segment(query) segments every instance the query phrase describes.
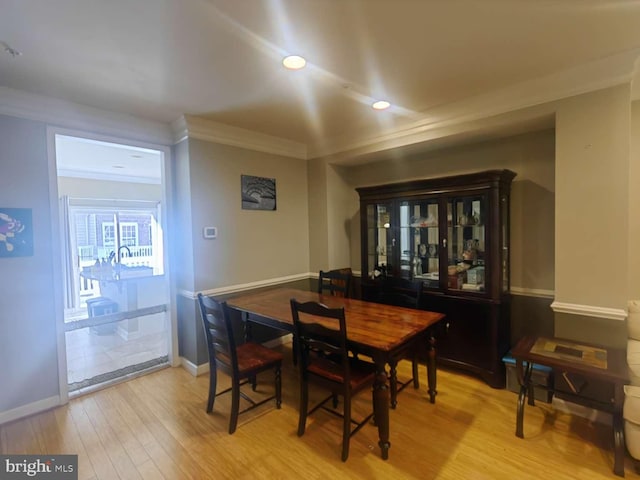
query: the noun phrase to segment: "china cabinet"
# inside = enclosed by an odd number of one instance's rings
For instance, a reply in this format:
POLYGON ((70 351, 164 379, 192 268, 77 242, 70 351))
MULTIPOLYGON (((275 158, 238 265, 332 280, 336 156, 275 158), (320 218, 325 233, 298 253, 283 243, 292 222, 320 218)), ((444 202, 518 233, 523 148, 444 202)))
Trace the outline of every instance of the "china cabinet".
POLYGON ((399 277, 423 283, 423 309, 446 313, 446 330, 438 334, 438 359, 441 364, 465 369, 479 375, 493 387, 505 387, 505 373, 502 358, 509 348, 509 305, 509 207, 510 185, 515 173, 508 170, 492 170, 475 173, 367 187, 357 188, 360 198, 361 234, 362 291, 364 299, 374 299, 377 286, 386 277, 399 277))

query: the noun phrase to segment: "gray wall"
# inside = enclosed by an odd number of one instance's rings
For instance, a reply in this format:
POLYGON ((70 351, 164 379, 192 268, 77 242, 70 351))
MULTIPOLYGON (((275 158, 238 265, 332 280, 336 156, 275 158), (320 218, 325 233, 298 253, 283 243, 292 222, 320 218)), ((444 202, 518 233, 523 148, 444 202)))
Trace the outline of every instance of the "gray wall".
MULTIPOLYGON (((179 290, 182 294, 177 303, 180 346, 180 355, 195 365, 202 365, 208 361, 196 300, 192 297, 199 291, 210 291, 218 288, 303 275, 309 273, 309 226, 307 176, 307 161, 213 143, 197 139, 188 139, 186 147, 180 143, 176 149, 176 198, 179 226, 175 233, 182 252, 177 252, 177 258, 185 258, 176 268, 179 290), (277 207, 275 211, 241 210, 241 174, 276 178, 277 207), (201 233, 204 226, 218 227, 218 238, 214 240, 205 239, 201 233)), ((264 340, 278 332, 262 332, 256 329, 257 339, 264 340)))
POLYGON ((49 192, 49 174, 47 152, 46 128, 44 124, 0 115, 0 207, 31 208, 33 217, 34 253, 33 257, 0 258, 0 366, 0 413, 37 401, 58 396, 59 386, 53 282, 53 268, 52 225, 49 192))

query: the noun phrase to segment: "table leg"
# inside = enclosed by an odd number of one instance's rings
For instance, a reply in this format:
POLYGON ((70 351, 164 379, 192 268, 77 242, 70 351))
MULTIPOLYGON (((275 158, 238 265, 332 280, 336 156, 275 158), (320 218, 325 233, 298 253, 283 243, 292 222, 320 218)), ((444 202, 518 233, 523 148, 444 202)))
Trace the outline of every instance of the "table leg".
POLYGON ((398 392, 397 383, 397 361, 391 359, 389 363, 390 369, 389 375, 390 385, 390 404, 392 409, 395 409, 397 405, 397 396, 398 392))
POLYGON ((524 438, 523 431, 523 423, 525 402, 525 398, 529 390, 529 385, 533 368, 532 362, 527 362, 526 370, 523 375, 523 361, 516 359, 516 371, 520 388, 518 399, 517 411, 516 430, 516 436, 520 438, 524 438))
POLYGON ((374 415, 376 423, 378 427, 379 437, 379 445, 381 449, 381 455, 384 460, 388 459, 388 451, 390 447, 389 436, 389 389, 387 381, 386 362, 379 359, 375 359, 376 369, 376 374, 373 389, 373 397, 374 415))
POLYGON ((435 403, 435 398, 437 394, 437 383, 436 362, 436 358, 435 337, 431 334, 428 341, 427 369, 428 386, 428 390, 430 398, 430 403, 435 403))
POLYGON ((624 399, 624 393, 623 386, 619 384, 615 384, 614 401, 614 407, 615 409, 612 416, 612 420, 614 436, 614 474, 624 477, 624 469, 625 447, 623 418, 622 407, 624 399))

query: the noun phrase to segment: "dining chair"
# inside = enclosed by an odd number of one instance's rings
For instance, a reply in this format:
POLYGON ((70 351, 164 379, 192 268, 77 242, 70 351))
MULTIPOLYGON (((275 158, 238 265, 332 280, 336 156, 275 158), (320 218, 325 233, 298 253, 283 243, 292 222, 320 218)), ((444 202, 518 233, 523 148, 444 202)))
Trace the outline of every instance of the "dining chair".
POLYGON ((317 302, 300 303, 291 298, 291 307, 298 354, 300 361, 300 396, 298 436, 302 436, 305 431, 307 417, 321 408, 343 419, 342 450, 341 461, 348 459, 350 438, 358 431, 374 416, 372 412, 359 422, 351 418, 351 408, 353 396, 367 387, 373 385, 375 374, 375 364, 349 356, 347 345, 347 334, 344 308, 330 308, 317 302), (313 383, 332 393, 309 409, 309 383, 313 383), (341 395, 343 399, 343 412, 337 410, 338 399, 341 395), (329 399, 333 401, 332 409, 326 406, 329 399), (318 351, 325 353, 318 355, 318 351))
POLYGON ((276 408, 281 409, 281 366, 283 357, 280 353, 253 342, 248 342, 240 344, 236 343, 230 315, 230 307, 224 302, 220 302, 212 298, 199 293, 198 300, 208 351, 210 372, 209 391, 206 412, 211 414, 216 397, 231 391, 232 393, 231 412, 229 426, 229 434, 233 434, 236 429, 239 415, 276 398, 276 408), (275 394, 257 402, 240 390, 242 386, 250 382, 254 392, 257 387, 256 375, 267 370, 273 370, 275 374, 275 394), (231 377, 231 387, 216 393, 218 369, 231 377), (240 411, 240 396, 249 402, 249 406, 240 411))
MULTIPOLYGON (((421 281, 414 281, 399 277, 386 277, 381 283, 378 298, 379 303, 381 303, 409 308, 419 309, 423 307, 423 285, 421 281)), ((397 394, 402 391, 405 387, 412 383, 415 389, 419 389, 419 376, 418 372, 419 362, 419 354, 420 350, 417 346, 413 346, 407 351, 402 352, 396 357, 391 359, 390 364, 390 400, 392 409, 397 406, 397 394), (412 363, 412 377, 406 381, 399 381, 397 378, 397 363, 404 358, 409 358, 412 363)))
POLYGON ((326 271, 319 271, 318 293, 322 294, 326 292, 334 296, 349 298, 351 297, 351 286, 353 274, 352 273, 351 268, 345 268, 326 271))

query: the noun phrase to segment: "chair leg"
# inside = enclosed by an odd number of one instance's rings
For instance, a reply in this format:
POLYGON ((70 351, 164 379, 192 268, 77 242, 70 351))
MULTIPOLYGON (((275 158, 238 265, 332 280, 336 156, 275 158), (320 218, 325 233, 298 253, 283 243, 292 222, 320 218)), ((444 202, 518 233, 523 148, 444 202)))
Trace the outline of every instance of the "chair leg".
POLYGON ((229 427, 229 434, 233 434, 235 431, 237 426, 239 411, 240 389, 239 382, 237 379, 233 379, 232 392, 232 398, 231 413, 229 427))
POLYGON ((308 387, 306 383, 306 379, 302 379, 300 387, 300 394, 299 417, 298 430, 297 435, 301 436, 305 433, 306 421, 308 410, 308 387))
POLYGON ((351 432, 351 399, 349 394, 344 395, 343 429, 342 450, 341 458, 344 463, 347 460, 349 455, 349 447, 351 432))
POLYGON ((207 405, 206 411, 208 414, 212 412, 215 400, 217 384, 217 370, 214 366, 210 366, 210 379, 208 400, 207 405))
POLYGON ((277 409, 280 409, 282 400, 281 395, 281 366, 277 364, 275 371, 275 379, 276 401, 276 405, 277 409))
POLYGON ((250 383, 252 388, 252 391, 256 391, 257 387, 257 377, 254 375, 249 378, 250 383))

